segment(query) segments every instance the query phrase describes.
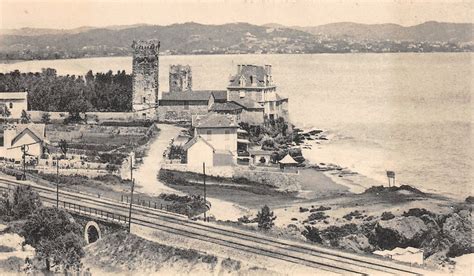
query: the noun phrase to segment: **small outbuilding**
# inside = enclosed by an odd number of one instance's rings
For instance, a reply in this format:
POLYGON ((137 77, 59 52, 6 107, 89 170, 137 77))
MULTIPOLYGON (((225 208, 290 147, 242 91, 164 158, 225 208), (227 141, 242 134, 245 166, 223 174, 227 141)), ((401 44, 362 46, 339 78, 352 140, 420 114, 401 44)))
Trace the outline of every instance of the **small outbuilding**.
POLYGON ((277 162, 280 164, 280 168, 283 169, 287 167, 294 167, 299 163, 293 159, 288 153, 284 158, 277 162))

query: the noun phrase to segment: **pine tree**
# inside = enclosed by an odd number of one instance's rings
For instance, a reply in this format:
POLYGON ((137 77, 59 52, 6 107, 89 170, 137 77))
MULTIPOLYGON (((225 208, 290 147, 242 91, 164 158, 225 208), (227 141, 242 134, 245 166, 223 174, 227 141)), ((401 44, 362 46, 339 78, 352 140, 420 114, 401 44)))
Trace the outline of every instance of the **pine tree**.
POLYGON ((274 214, 266 204, 258 213, 257 216, 258 228, 260 229, 267 230, 271 229, 274 225, 274 220, 276 219, 276 215, 275 217, 274 214))

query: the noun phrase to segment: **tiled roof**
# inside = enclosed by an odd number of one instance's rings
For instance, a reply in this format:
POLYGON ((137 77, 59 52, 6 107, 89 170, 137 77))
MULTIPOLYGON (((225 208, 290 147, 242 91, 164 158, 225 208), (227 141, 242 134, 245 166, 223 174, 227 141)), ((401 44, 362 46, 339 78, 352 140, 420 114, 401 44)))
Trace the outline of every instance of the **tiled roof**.
POLYGON ((265 76, 268 74, 263 66, 251 65, 239 65, 241 69, 239 71, 236 75, 232 76, 230 80, 229 86, 234 87, 241 87, 240 81, 241 77, 244 82, 245 82, 244 87, 265 87, 269 85, 265 83, 266 79, 265 76), (252 84, 251 79, 253 79, 254 84, 252 84))
POLYGON ((230 111, 241 110, 243 107, 233 102, 227 102, 223 103, 215 103, 211 106, 210 111, 230 111))
POLYGON ((213 95, 215 99, 221 100, 222 99, 226 100, 227 96, 227 91, 223 90, 197 90, 199 91, 179 92, 163 92, 161 100, 168 101, 208 101, 211 95, 213 95))
POLYGON ((251 99, 245 98, 240 98, 242 99, 234 100, 232 101, 246 109, 262 109, 263 111, 264 107, 261 104, 251 99))
POLYGON ((238 128, 239 126, 236 117, 232 115, 215 113, 209 113, 205 115, 198 115, 193 117, 192 123, 193 127, 198 128, 238 128))
POLYGON ((208 142, 200 136, 198 136, 200 135, 196 136, 192 139, 187 142, 183 147, 184 150, 188 150, 191 147, 197 142, 200 140, 204 142, 207 145, 214 151, 215 151, 215 148, 208 142))
POLYGON ((45 124, 39 124, 31 123, 29 124, 17 124, 13 125, 16 127, 16 134, 18 135, 26 129, 30 129, 38 138, 43 139, 45 138, 46 134, 46 129, 45 124))
POLYGON ((0 92, 0 100, 26 100, 27 98, 27 92, 0 92))

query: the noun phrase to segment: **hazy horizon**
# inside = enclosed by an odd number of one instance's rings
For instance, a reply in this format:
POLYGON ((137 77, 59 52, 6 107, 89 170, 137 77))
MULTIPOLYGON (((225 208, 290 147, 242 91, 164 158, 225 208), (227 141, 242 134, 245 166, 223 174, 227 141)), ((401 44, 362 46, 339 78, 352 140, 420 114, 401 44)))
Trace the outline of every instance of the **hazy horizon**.
POLYGON ((166 0, 151 1, 147 0, 134 1, 130 0, 93 0, 78 1, 66 0, 62 1, 56 0, 0 0, 1 19, 0 20, 0 29, 40 28, 57 29, 73 29, 83 27, 90 27, 99 28, 104 27, 142 24, 155 25, 167 25, 191 22, 215 25, 242 22, 258 25, 274 23, 289 26, 309 27, 341 22, 347 22, 363 24, 398 24, 406 27, 420 24, 429 21, 456 23, 473 23, 472 11, 473 4, 468 1, 435 0, 428 2, 424 0, 402 1, 395 1, 383 0, 375 2, 359 2, 355 0, 342 0, 338 1, 322 0, 305 0, 301 1, 291 0, 180 0, 176 1, 166 0))
POLYGON ((0 29, 4 30, 8 30, 32 29, 41 29, 72 30, 84 28, 117 28, 121 27, 144 26, 168 26, 178 24, 182 24, 193 23, 205 25, 216 25, 214 26, 230 24, 246 23, 258 26, 263 26, 271 24, 276 24, 281 25, 288 28, 297 27, 314 27, 333 24, 344 23, 358 24, 367 25, 388 25, 392 24, 401 26, 406 27, 410 27, 415 26, 429 22, 447 23, 458 24, 474 24, 470 22, 452 22, 431 20, 430 21, 426 21, 412 25, 405 26, 395 23, 390 22, 382 23, 378 23, 372 24, 356 22, 348 21, 341 21, 329 23, 318 25, 308 25, 304 26, 292 25, 284 25, 279 23, 271 22, 266 23, 262 24, 255 24, 248 22, 226 22, 219 24, 209 24, 201 22, 190 21, 177 23, 165 24, 160 24, 138 23, 121 25, 117 25, 97 26, 87 25, 70 28, 50 28, 32 27, 10 28, 2 28, 0 25, 0 29))

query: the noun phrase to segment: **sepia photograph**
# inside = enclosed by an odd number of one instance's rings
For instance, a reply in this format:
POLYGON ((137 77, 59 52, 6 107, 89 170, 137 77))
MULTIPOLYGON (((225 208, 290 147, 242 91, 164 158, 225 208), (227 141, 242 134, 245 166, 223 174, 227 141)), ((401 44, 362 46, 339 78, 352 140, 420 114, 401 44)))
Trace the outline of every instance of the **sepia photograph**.
POLYGON ((472 212, 474 201, 474 54, 474 2, 465 0, 49 0, 0 0, 0 276, 7 275, 217 275, 474 275, 472 212))

